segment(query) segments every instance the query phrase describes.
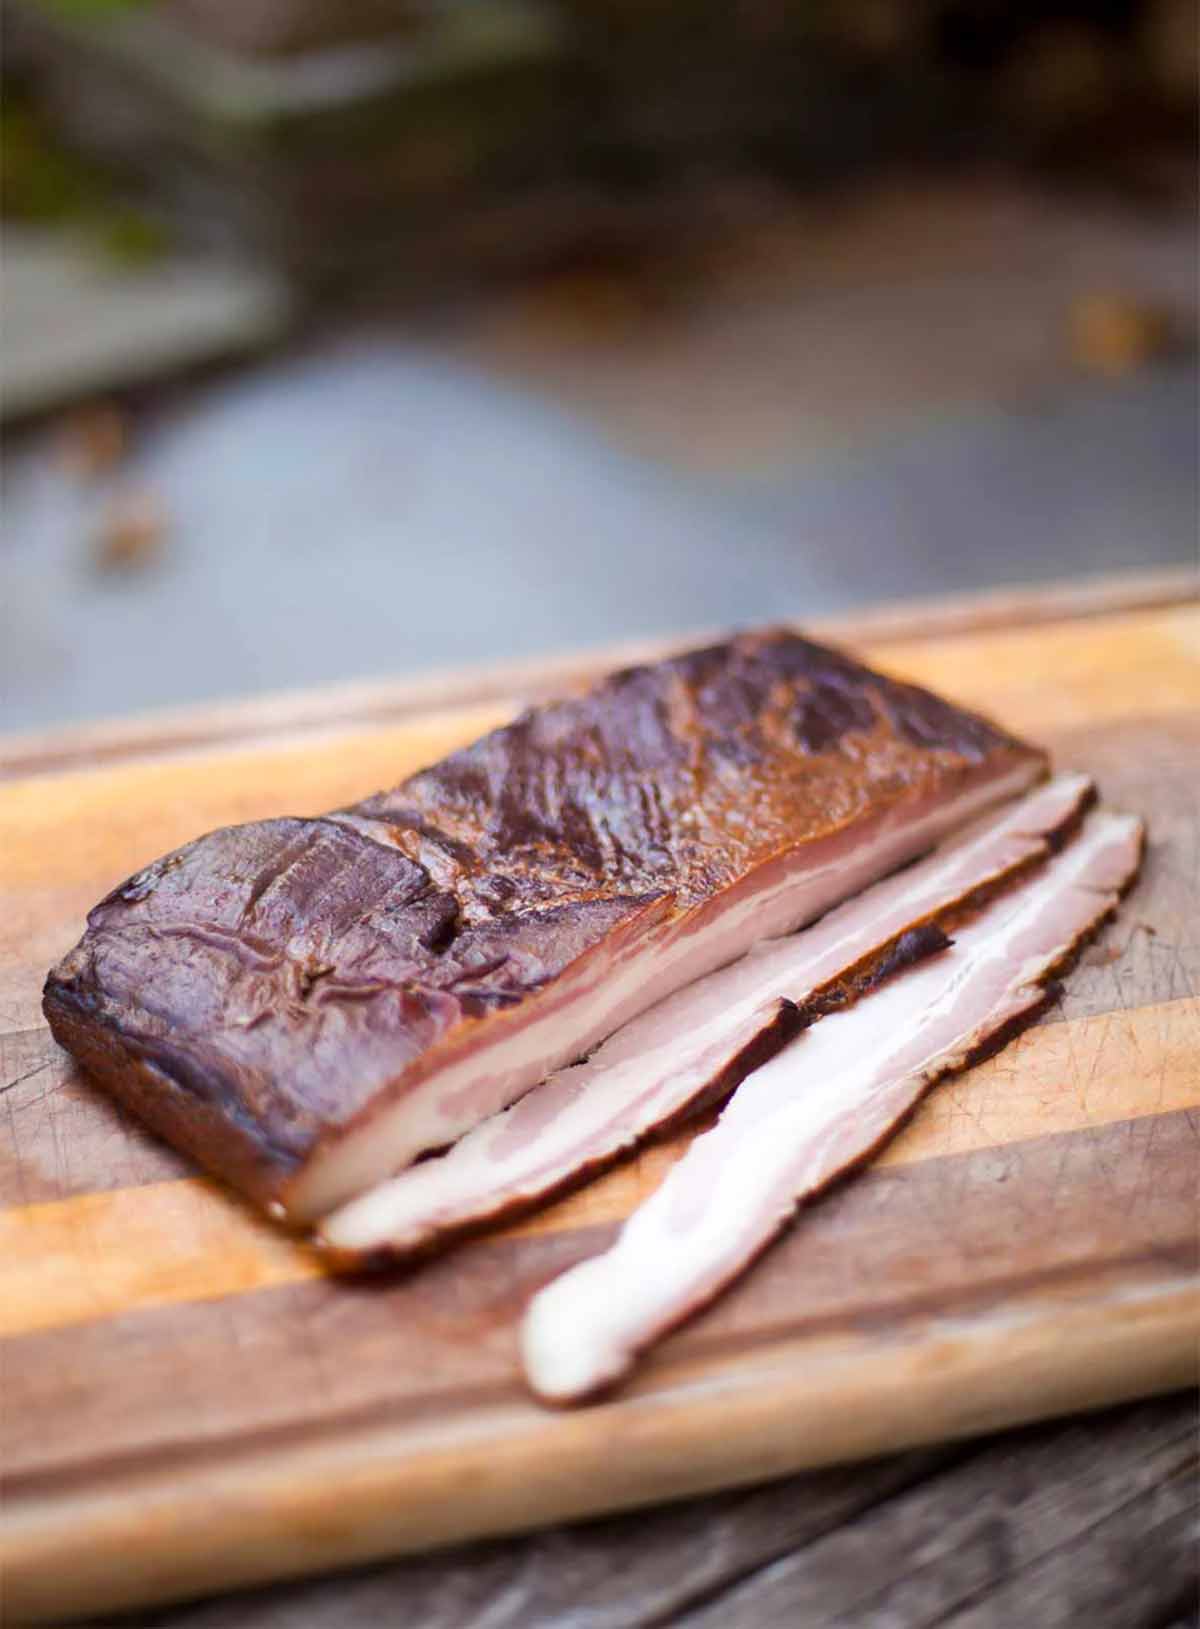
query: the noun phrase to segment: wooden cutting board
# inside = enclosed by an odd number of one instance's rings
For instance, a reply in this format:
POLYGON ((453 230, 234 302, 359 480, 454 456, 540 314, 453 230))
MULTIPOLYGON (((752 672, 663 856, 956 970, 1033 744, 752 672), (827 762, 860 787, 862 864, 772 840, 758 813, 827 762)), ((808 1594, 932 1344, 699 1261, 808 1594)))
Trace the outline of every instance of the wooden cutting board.
POLYGON ((87 907, 149 858, 218 823, 333 806, 389 783, 509 715, 522 695, 566 682, 597 660, 235 708, 9 745, 0 793, 0 1429, 6 1605, 11 1621, 152 1601, 683 1494, 1178 1386, 1195 1378, 1200 1320, 1197 1248, 1200 1100, 1200 606, 1186 588, 1158 585, 878 618, 840 629, 872 658, 1050 744, 1060 764, 1093 772, 1109 802, 1147 815, 1151 842, 1142 882, 1043 1020, 1000 1056, 939 1089, 871 1171, 812 1206, 739 1287, 669 1340, 613 1400, 569 1413, 543 1410, 523 1391, 516 1359, 515 1322, 532 1290, 602 1244, 683 1145, 658 1146, 540 1215, 411 1272, 369 1283, 343 1283, 93 1092, 49 1039, 38 1007, 44 969, 76 939, 87 907))

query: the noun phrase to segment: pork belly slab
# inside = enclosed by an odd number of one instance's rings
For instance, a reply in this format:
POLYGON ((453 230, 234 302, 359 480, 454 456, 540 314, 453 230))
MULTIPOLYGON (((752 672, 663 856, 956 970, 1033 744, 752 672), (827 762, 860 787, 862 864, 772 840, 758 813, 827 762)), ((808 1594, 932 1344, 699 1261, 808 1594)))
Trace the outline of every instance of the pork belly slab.
POLYGON ((1114 908, 1139 865, 1144 830, 1137 819, 1100 812, 1089 815, 1078 838, 1018 888, 984 908, 941 953, 896 976, 885 987, 808 1029, 741 1084, 713 1130, 697 1138, 651 1197, 627 1220, 614 1246, 553 1281, 534 1298, 523 1321, 522 1352, 529 1380, 539 1395, 558 1402, 583 1397, 620 1378, 649 1344, 728 1285, 783 1227, 798 1204, 880 1148, 937 1080, 963 1067, 1028 1021, 1047 1001, 1047 982, 1114 908))
POLYGON ((796 935, 763 943, 743 958, 662 1001, 609 1037, 586 1062, 559 1071, 511 1107, 475 1128, 443 1156, 421 1162, 326 1217, 320 1232, 325 1243, 345 1253, 405 1254, 445 1241, 456 1233, 525 1210, 608 1164, 642 1140, 721 1096, 795 1033, 814 1011, 862 993, 900 957, 929 946, 910 942, 915 929, 942 922, 1048 855, 1050 841, 1074 820, 1094 790, 1086 776, 1061 775, 946 841, 920 862, 872 886, 796 935))
POLYGON ((658 1001, 771 937, 791 932, 912 858, 991 805, 1026 789, 1045 773, 1044 756, 983 719, 788 632, 768 630, 613 675, 586 694, 540 707, 388 791, 322 818, 274 819, 217 831, 148 866, 93 909, 83 941, 50 973, 43 1002, 52 1030, 98 1081, 177 1145, 272 1209, 299 1222, 317 1217, 433 1148, 447 1145, 658 1001))

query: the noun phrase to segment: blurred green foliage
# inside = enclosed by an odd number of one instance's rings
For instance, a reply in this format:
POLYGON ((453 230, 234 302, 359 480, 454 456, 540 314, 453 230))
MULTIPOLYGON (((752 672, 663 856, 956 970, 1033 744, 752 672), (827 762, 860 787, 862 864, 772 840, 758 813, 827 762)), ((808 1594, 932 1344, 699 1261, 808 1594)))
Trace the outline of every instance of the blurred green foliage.
POLYGON ((56 150, 30 109, 8 96, 0 113, 0 215, 7 219, 44 223, 70 219, 87 204, 90 177, 86 166, 56 150))
MULTIPOLYGON (((84 160, 56 145, 29 105, 10 93, 0 109, 0 218, 36 225, 59 225, 79 229, 88 244, 110 262, 125 267, 153 263, 170 249, 169 235, 163 224, 118 199, 107 176, 84 160)), ((112 4, 115 0, 86 0, 87 5, 112 4)))
POLYGON ((106 14, 132 10, 148 5, 151 0, 38 0, 46 9, 67 15, 87 18, 100 17, 106 14))

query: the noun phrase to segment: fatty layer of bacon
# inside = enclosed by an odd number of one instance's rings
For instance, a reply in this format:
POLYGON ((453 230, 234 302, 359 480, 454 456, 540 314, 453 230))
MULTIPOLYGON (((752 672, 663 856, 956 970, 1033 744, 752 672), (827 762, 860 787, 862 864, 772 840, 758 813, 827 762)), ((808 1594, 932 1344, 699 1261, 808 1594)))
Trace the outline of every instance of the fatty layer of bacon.
POLYGON ((1047 999, 1046 984, 1113 909, 1139 867, 1143 826, 1132 817, 1100 812, 1089 815, 1079 836, 1023 885, 995 900, 958 931, 950 948, 899 975, 850 1009, 824 1018, 743 1082, 713 1130, 696 1139, 656 1192, 629 1218, 611 1249, 580 1264, 536 1295, 522 1324, 522 1356, 535 1392, 556 1402, 582 1398, 619 1379, 657 1338, 728 1286, 786 1223, 798 1205, 877 1150, 891 1136, 926 1091, 1034 1016, 1047 999))

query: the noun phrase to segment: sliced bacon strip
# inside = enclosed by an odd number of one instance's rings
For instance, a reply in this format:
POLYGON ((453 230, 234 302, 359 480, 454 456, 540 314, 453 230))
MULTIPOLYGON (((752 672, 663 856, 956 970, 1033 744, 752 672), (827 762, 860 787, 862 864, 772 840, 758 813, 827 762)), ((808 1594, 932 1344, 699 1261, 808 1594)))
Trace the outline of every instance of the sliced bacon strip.
POLYGON ((628 1024, 601 1046, 588 1062, 561 1070, 509 1109, 483 1123, 442 1156, 412 1167, 334 1212, 321 1227, 327 1245, 342 1252, 403 1254, 421 1250, 460 1231, 530 1207, 611 1162, 645 1137, 722 1095, 794 1034, 813 1005, 843 999, 870 985, 901 937, 978 899, 1048 853, 1047 841, 1075 818, 1094 790, 1086 776, 1062 775, 935 850, 924 860, 871 887, 800 934, 766 943, 739 961, 689 986, 628 1024))
POLYGON ((890 1137, 932 1085, 1021 1027, 1046 1003, 1048 981, 1107 916, 1136 873, 1144 837, 1140 820, 1099 812, 1088 817, 1080 837, 1017 892, 997 899, 959 932, 951 948, 890 981, 884 989, 804 1033, 742 1084, 714 1129, 697 1139, 654 1194, 629 1218, 612 1248, 556 1279, 533 1299, 522 1327, 523 1358, 531 1386, 542 1397, 561 1402, 585 1397, 622 1376, 646 1347, 727 1286, 785 1225, 799 1203, 875 1152, 890 1137))

